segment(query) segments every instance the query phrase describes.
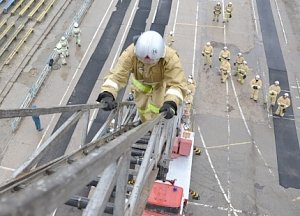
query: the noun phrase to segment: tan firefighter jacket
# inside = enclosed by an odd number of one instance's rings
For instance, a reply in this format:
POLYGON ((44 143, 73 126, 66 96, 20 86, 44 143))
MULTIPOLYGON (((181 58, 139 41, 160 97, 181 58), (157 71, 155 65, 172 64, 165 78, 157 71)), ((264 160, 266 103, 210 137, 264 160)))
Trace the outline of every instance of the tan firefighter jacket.
POLYGON ((256 89, 260 89, 262 86, 262 82, 259 78, 259 80, 257 80, 254 78, 253 78, 250 83, 252 88, 258 90, 256 89))
POLYGON ((280 92, 281 91, 281 87, 278 85, 272 84, 269 88, 269 94, 272 95, 278 95, 280 92))
POLYGON ((134 52, 134 44, 131 44, 121 55, 115 67, 110 72, 100 90, 111 92, 115 98, 120 89, 124 88, 127 84, 129 77, 131 77, 132 88, 134 91, 135 102, 139 112, 142 122, 153 118, 159 113, 159 109, 165 101, 174 101, 178 106, 183 100, 187 93, 187 80, 178 56, 175 50, 166 46, 166 50, 165 57, 160 59, 156 65, 150 65, 144 64, 138 60, 134 52))
POLYGON ((213 47, 210 45, 211 46, 205 45, 202 50, 202 54, 209 56, 212 56, 213 54, 213 47))
POLYGON ((277 101, 277 103, 278 105, 284 107, 282 108, 286 108, 290 106, 290 101, 289 97, 280 96, 277 101))

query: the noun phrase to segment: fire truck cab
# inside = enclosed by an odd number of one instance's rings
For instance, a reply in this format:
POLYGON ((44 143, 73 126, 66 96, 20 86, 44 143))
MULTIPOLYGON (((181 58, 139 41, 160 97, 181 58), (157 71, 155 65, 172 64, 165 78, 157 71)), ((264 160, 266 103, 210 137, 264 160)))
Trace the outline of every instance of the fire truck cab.
POLYGON ((163 182, 159 180, 155 181, 147 201, 146 208, 143 213, 143 216, 183 216, 184 214, 188 199, 189 199, 189 193, 191 173, 193 153, 194 137, 194 132, 189 131, 182 128, 182 132, 179 137, 176 137, 173 147, 171 160, 169 166, 169 170, 167 176, 168 181, 163 182))
POLYGON ((151 216, 172 215, 177 216, 181 215, 180 213, 183 195, 183 188, 175 185, 173 184, 175 183, 156 181, 153 186, 147 201, 146 208, 144 212, 143 211, 143 216, 151 216))

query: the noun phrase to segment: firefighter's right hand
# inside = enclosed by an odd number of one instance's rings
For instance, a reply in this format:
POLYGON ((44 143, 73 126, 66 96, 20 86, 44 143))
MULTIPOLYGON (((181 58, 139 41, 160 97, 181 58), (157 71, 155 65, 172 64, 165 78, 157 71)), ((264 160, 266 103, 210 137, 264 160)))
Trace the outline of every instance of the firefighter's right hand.
POLYGON ((202 53, 202 56, 204 56, 204 53, 202 53))
POLYGON ((177 106, 175 102, 171 101, 165 101, 162 107, 160 108, 159 113, 165 112, 165 119, 170 119, 175 115, 177 110, 177 106))
POLYGON ((106 105, 106 106, 102 108, 102 109, 106 111, 110 111, 114 109, 117 105, 115 101, 114 96, 109 92, 105 91, 101 93, 100 93, 96 101, 102 103, 106 105))

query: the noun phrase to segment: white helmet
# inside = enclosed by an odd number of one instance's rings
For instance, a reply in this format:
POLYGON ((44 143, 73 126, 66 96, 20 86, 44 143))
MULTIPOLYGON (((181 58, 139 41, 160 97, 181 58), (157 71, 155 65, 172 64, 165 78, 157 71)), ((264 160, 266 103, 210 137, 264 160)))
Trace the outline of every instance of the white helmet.
POLYGON ((193 79, 193 76, 191 75, 188 76, 189 79, 193 79))
POLYGON ((247 65, 247 61, 243 61, 243 64, 247 65))
POLYGON ((142 33, 140 37, 138 38, 136 43, 135 46, 135 53, 138 59, 144 63, 147 64, 153 64, 158 62, 161 57, 162 59, 165 55, 166 49, 164 41, 161 35, 158 33, 154 31, 149 31, 142 33))
POLYGON ((222 49, 227 50, 228 49, 227 46, 223 46, 225 47, 222 49))
POLYGON ((65 36, 62 36, 61 39, 62 41, 66 40, 65 36))
POLYGON ((57 49, 61 49, 62 47, 61 43, 57 43, 56 46, 57 49))
POLYGON ((217 2, 217 5, 220 5, 220 2, 217 2))
POLYGON ((242 56, 242 53, 238 53, 238 56, 242 56))
POLYGON ((275 83, 274 81, 275 85, 279 85, 279 81, 275 81, 275 83))
POLYGON ((229 2, 228 5, 232 5, 232 2, 229 2))
POLYGON ((212 44, 209 42, 207 42, 206 45, 209 46, 212 44))
POLYGON ((260 79, 260 77, 261 76, 257 75, 255 77, 256 80, 260 79))
POLYGON ((190 128, 189 124, 188 123, 184 123, 183 126, 184 130, 189 130, 190 128))
POLYGON ((172 35, 175 33, 172 31, 171 30, 169 34, 172 35))
POLYGON ((190 77, 187 81, 189 82, 187 83, 193 83, 193 79, 191 78, 190 77))
POLYGON ((80 25, 76 22, 74 24, 75 29, 76 28, 80 25))
POLYGON ((284 93, 284 96, 287 97, 290 95, 288 93, 284 93))

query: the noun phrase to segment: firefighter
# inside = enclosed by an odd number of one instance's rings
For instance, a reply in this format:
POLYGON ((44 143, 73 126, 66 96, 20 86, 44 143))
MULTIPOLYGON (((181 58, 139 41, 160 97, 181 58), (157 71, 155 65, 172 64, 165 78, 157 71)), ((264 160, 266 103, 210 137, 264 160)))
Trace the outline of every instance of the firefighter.
POLYGON ((79 27, 79 25, 76 21, 73 26, 73 30, 72 33, 74 38, 75 36, 76 42, 76 46, 77 44, 80 48, 81 46, 81 31, 79 27))
POLYGON ((163 39, 160 34, 154 31, 146 31, 139 36, 137 40, 123 51, 116 65, 105 78, 105 80, 101 88, 101 92, 96 101, 104 103, 107 106, 102 109, 108 111, 114 109, 116 105, 115 100, 119 91, 126 86, 126 85, 131 73, 131 79, 132 87, 134 90, 134 99, 142 122, 149 120, 155 117, 160 113, 164 112, 166 120, 172 118, 176 113, 178 105, 182 102, 186 95, 187 91, 187 80, 178 56, 175 50, 166 46, 163 39))
POLYGON ((63 52, 62 46, 60 42, 56 44, 55 50, 58 54, 60 59, 61 59, 62 65, 66 65, 67 64, 65 56, 63 52))
POLYGON ((290 102, 289 95, 288 93, 284 93, 284 95, 279 97, 277 101, 278 108, 277 109, 275 113, 275 114, 280 116, 283 117, 286 109, 287 108, 290 106, 290 102))
POLYGON ((229 19, 232 18, 232 13, 233 9, 232 2, 229 2, 227 6, 225 8, 224 15, 224 19, 223 23, 228 22, 229 22, 229 19))
POLYGON ((192 95, 196 94, 195 93, 196 85, 192 75, 189 75, 187 81, 187 86, 188 90, 190 90, 192 95))
POLYGON ((167 38, 167 44, 169 47, 173 47, 173 43, 175 42, 174 38, 174 34, 173 31, 170 31, 170 32, 167 38))
POLYGON ((245 60, 242 54, 243 53, 238 53, 237 58, 236 56, 236 61, 234 62, 234 66, 236 66, 236 74, 235 72, 234 76, 237 76, 240 68, 243 63, 245 60))
POLYGON ((238 72, 238 77, 237 81, 242 84, 244 84, 245 79, 249 69, 247 62, 248 61, 243 61, 243 62, 240 66, 238 72))
POLYGON ((231 70, 231 66, 228 60, 226 60, 226 59, 222 61, 221 64, 220 68, 221 78, 221 83, 224 83, 227 79, 229 75, 231 70))
POLYGON ((188 89, 187 92, 187 94, 184 100, 185 102, 185 107, 189 110, 191 109, 193 102, 193 95, 192 91, 188 89))
POLYGON ((269 90, 268 98, 272 106, 275 106, 275 104, 277 97, 281 91, 281 87, 279 85, 279 81, 275 81, 274 84, 270 85, 269 90))
POLYGON ((62 36, 60 40, 60 42, 62 46, 62 51, 64 54, 64 56, 68 57, 69 55, 69 50, 68 52, 69 46, 69 44, 67 39, 65 38, 67 37, 62 36))
POLYGON ((204 65, 208 65, 211 69, 212 65, 212 61, 213 51, 213 47, 212 47, 210 42, 207 42, 205 46, 203 47, 202 52, 202 56, 205 58, 204 65))
POLYGON ((252 79, 250 83, 251 87, 251 92, 250 99, 252 99, 256 102, 257 102, 259 94, 259 90, 261 89, 262 85, 262 80, 261 80, 259 75, 256 75, 255 78, 252 79))
POLYGON ((225 60, 230 61, 230 52, 227 47, 228 46, 224 46, 224 48, 220 51, 219 56, 219 61, 223 62, 221 61, 225 60))
POLYGON ((185 98, 184 99, 184 108, 183 119, 181 119, 185 122, 189 122, 190 120, 190 116, 193 103, 193 99, 194 97, 193 93, 189 88, 187 91, 187 94, 185 98))
POLYGON ((215 21, 219 22, 219 16, 220 16, 222 11, 222 7, 220 3, 221 2, 217 2, 217 3, 214 7, 214 11, 213 12, 214 16, 213 21, 215 21))

